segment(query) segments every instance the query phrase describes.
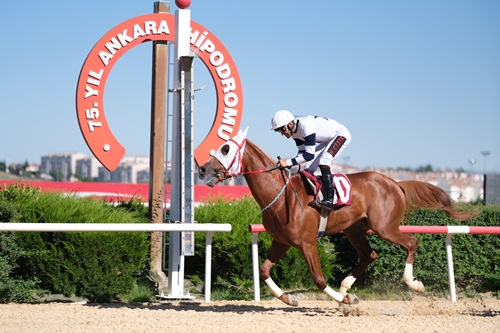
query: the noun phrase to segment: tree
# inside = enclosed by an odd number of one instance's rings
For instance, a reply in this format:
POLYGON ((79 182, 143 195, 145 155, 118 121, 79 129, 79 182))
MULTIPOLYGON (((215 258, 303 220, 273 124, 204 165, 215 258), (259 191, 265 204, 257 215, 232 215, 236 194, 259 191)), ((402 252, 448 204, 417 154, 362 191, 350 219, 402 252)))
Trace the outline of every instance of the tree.
POLYGON ((60 170, 52 170, 50 173, 51 176, 53 177, 55 181, 62 181, 64 176, 62 171, 60 170))
POLYGON ((423 173, 428 172, 433 172, 433 169, 431 165, 429 164, 425 166, 420 166, 415 169, 415 172, 423 173))

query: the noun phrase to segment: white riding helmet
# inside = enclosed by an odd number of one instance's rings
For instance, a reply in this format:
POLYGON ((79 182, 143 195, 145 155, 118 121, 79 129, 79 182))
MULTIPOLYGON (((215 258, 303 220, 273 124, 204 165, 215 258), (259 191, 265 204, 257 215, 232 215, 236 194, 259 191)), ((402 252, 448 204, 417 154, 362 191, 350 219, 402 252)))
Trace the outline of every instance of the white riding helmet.
POLYGON ((286 110, 278 110, 273 117, 271 122, 272 126, 272 130, 275 130, 282 127, 286 125, 290 122, 294 120, 294 115, 290 112, 286 110))

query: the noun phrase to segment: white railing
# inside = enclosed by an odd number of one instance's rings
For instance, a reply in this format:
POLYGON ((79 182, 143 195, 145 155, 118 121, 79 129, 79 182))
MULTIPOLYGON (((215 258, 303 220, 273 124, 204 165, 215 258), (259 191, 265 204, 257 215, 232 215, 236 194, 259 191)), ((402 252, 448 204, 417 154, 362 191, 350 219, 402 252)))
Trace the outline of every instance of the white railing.
MULTIPOLYGON (((434 234, 446 234, 446 249, 450 290, 451 301, 456 302, 455 279, 454 275, 451 239, 453 234, 500 234, 500 227, 490 226, 400 226, 400 230, 405 233, 434 234)), ((254 297, 255 301, 260 301, 259 267, 258 266, 258 246, 257 248, 258 233, 266 231, 262 224, 251 224, 248 231, 252 232, 252 260, 253 268, 254 290, 254 297)), ((372 232, 370 229, 368 232, 372 232)))

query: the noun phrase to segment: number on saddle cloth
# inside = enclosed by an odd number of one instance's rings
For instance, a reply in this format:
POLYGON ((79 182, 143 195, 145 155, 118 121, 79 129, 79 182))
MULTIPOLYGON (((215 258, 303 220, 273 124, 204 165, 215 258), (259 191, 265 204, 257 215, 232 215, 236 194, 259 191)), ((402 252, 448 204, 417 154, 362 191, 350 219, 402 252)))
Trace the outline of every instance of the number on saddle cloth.
MULTIPOLYGON (((335 193, 335 199, 334 206, 338 207, 352 204, 351 203, 351 184, 348 178, 343 174, 332 174, 332 180, 335 193)), ((316 197, 316 200, 321 200, 321 178, 314 175, 305 170, 301 170, 300 172, 303 177, 306 184, 308 184, 313 193, 316 197)))

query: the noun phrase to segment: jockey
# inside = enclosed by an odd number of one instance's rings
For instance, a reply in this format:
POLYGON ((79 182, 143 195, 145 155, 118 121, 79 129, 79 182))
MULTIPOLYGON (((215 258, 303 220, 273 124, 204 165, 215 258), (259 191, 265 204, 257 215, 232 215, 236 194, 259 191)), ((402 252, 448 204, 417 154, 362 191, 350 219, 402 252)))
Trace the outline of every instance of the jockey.
POLYGON ((323 196, 323 200, 314 203, 330 211, 334 208, 333 204, 334 192, 330 167, 343 151, 351 143, 351 136, 347 128, 336 121, 325 117, 314 116, 296 117, 287 110, 281 110, 276 112, 271 121, 273 130, 280 133, 287 138, 293 138, 298 149, 298 153, 295 158, 287 159, 279 159, 278 166, 288 168, 300 164, 305 163, 304 168, 312 174, 319 168, 322 176, 322 187, 321 192, 323 196))

